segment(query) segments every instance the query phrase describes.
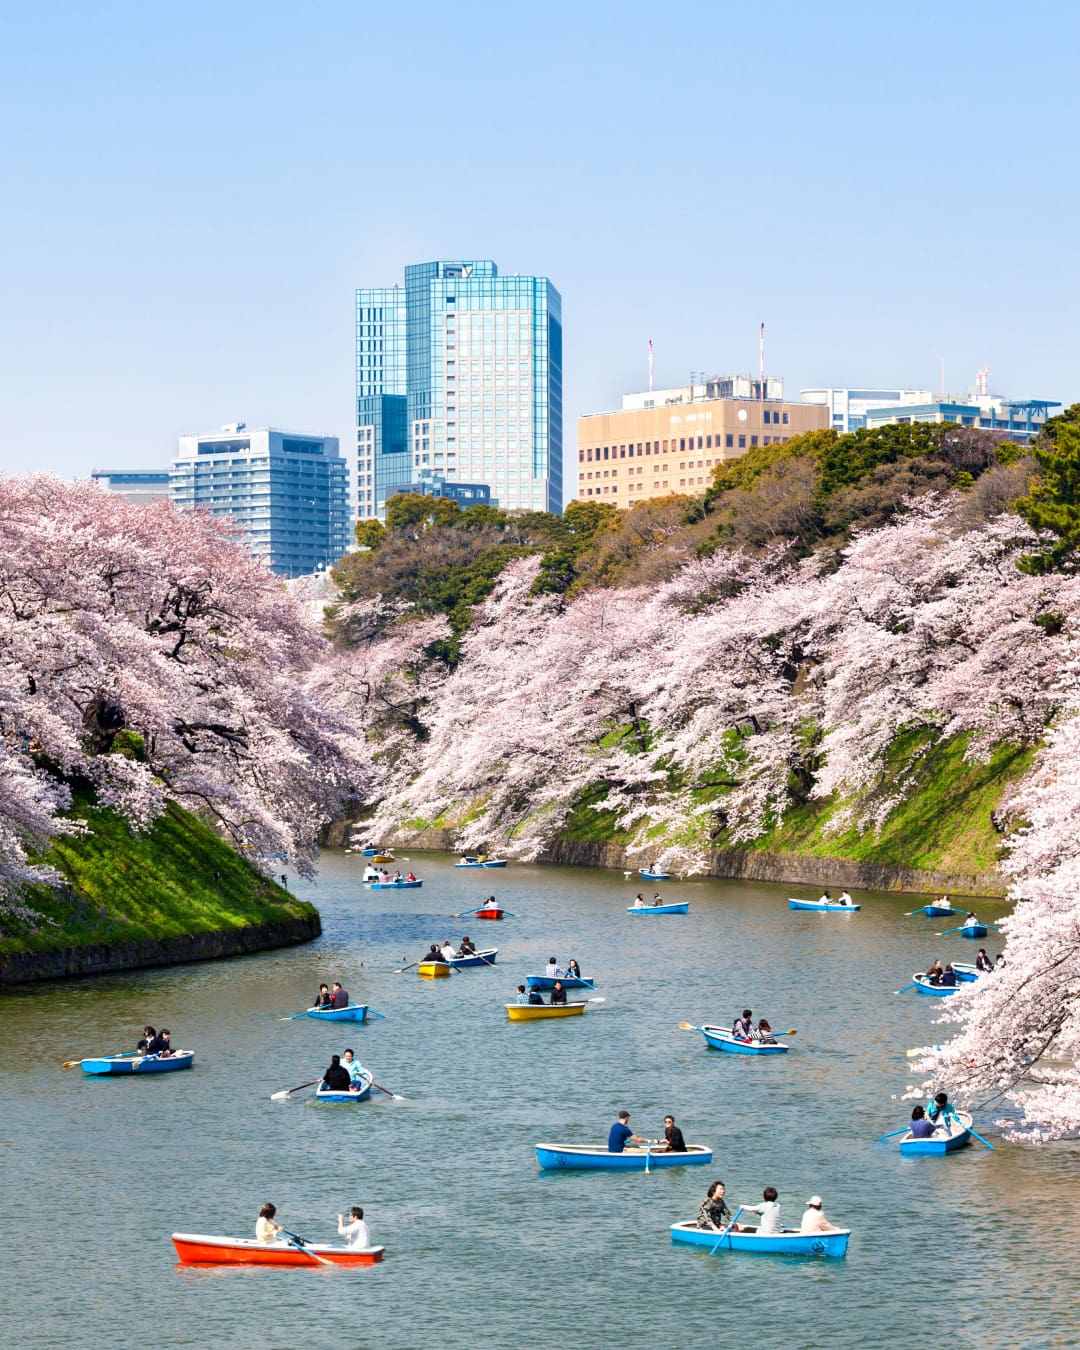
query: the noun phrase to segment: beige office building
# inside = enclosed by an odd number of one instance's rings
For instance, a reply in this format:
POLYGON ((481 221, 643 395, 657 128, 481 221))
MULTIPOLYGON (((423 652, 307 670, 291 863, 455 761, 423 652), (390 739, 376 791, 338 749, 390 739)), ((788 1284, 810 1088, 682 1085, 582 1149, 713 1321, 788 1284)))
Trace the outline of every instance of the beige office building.
POLYGON ((578 420, 578 500, 599 498, 625 508, 647 499, 675 494, 700 495, 709 487, 716 466, 740 457, 755 446, 782 443, 797 434, 829 427, 829 410, 826 406, 784 401, 782 380, 771 378, 766 383, 766 400, 757 399, 758 381, 742 377, 718 377, 697 385, 624 396, 622 410, 581 416, 578 420))

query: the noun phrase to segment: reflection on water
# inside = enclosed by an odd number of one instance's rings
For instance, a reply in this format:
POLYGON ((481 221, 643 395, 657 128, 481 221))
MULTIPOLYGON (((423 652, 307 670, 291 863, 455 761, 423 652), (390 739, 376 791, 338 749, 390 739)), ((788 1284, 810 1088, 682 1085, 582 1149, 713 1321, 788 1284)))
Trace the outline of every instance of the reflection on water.
POLYGON ((933 938, 934 922, 903 917, 911 898, 863 895, 859 916, 788 912, 785 888, 706 881, 664 884, 666 896, 691 899, 690 915, 643 922, 623 913, 638 886, 617 872, 517 866, 479 881, 446 858, 412 856, 425 888, 392 896, 363 890, 359 857, 328 853, 313 897, 323 913, 325 936, 306 947, 230 961, 14 990, 0 997, 5 1263, 0 1299, 0 1336, 10 1345, 306 1346, 329 1337, 380 1347, 548 1346, 554 1337, 584 1346, 884 1347, 943 1334, 952 1345, 1077 1345, 1073 1257, 1080 1235, 1080 1149, 972 1148, 945 1159, 905 1159, 876 1137, 903 1122, 908 1108, 893 1099, 910 1080, 904 1049, 936 1039, 937 1001, 891 994, 934 954, 959 956, 963 941, 933 938), (692 1215, 712 1177, 724 1177, 731 1201, 757 1201, 765 1184, 777 1185, 787 1222, 797 1222, 807 1196, 821 1192, 829 1217, 855 1230, 847 1260, 819 1263, 672 1248, 667 1224, 692 1215), (341 1210, 360 1202, 389 1255, 381 1267, 359 1271, 185 1270, 175 1266, 170 1231, 247 1234, 267 1198, 290 1228, 326 1241, 341 1210), (599 1141, 622 1106, 637 1131, 657 1136, 670 1110, 690 1141, 713 1146, 714 1167, 620 1175, 537 1172, 533 1143, 599 1141), (578 959, 607 1001, 568 1021, 509 1024, 501 1005, 552 956, 578 959), (191 1073, 95 1081, 59 1071, 62 1060, 128 1047, 145 1020, 171 1027, 174 1043, 197 1050, 191 1073), (313 1078, 347 1044, 402 1101, 337 1108, 269 1095, 313 1078), (793 1035, 790 1055, 760 1059, 715 1053, 677 1022, 727 1021, 745 1005, 793 1035), (499 949, 498 965, 433 982, 390 971, 462 932, 499 949), (390 1017, 362 1025, 280 1020, 309 1005, 321 980, 334 980, 390 1017), (448 918, 492 891, 520 917, 500 923, 448 918))

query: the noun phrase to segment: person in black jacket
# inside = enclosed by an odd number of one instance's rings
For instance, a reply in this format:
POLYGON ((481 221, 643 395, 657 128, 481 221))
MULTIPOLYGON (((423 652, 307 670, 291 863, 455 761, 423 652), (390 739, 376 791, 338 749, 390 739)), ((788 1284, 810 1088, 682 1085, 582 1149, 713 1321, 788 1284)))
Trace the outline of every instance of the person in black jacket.
POLYGON ((560 980, 556 979, 551 992, 550 1005, 565 1005, 567 1002, 567 993, 560 980))
POLYGON ((675 1124, 674 1116, 669 1115, 664 1118, 665 1128, 664 1132, 665 1140, 664 1144, 658 1147, 657 1152, 687 1152, 682 1130, 675 1124))
POLYGON ((340 1055, 334 1054, 330 1065, 324 1074, 323 1085, 326 1089, 333 1091, 349 1091, 351 1080, 349 1072, 340 1064, 340 1055))

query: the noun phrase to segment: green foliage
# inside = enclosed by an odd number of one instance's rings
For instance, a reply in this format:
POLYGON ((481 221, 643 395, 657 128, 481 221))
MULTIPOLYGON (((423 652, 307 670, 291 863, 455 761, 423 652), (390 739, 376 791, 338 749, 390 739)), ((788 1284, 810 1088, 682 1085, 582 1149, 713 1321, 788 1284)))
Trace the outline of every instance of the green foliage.
POLYGON ((373 549, 378 547, 385 535, 385 528, 380 521, 373 519, 365 519, 357 522, 354 530, 355 540, 358 546, 362 548, 373 549))
POLYGON ((1033 528, 1049 531, 1057 537, 1057 543, 1044 550, 1025 557, 1021 564, 1023 570, 1039 575, 1056 570, 1075 571, 1080 564, 1080 422, 1080 404, 1075 404, 1062 415, 1047 422, 1031 450, 1040 473, 1026 496, 1018 499, 1017 508, 1033 528))
POLYGON ((113 735, 110 747, 110 753, 121 755, 129 759, 145 763, 147 758, 144 737, 138 733, 125 728, 120 730, 113 735))
POLYGON ((29 887, 23 902, 47 921, 32 931, 19 931, 6 921, 0 945, 0 954, 176 937, 276 922, 313 913, 312 907, 293 898, 194 816, 172 803, 146 833, 136 833, 116 814, 92 805, 85 793, 79 793, 71 814, 87 822, 88 833, 59 837, 44 858, 62 874, 67 884, 54 891, 45 887, 29 887))

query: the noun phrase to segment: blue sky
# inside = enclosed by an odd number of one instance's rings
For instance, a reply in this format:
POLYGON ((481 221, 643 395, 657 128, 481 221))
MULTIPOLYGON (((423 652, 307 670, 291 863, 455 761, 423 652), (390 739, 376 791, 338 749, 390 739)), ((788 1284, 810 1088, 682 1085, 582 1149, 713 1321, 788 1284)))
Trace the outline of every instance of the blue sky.
POLYGON ((1076 346, 1079 9, 1065 5, 777 3, 482 3, 224 3, 9 3, 0 44, 0 132, 6 208, 0 215, 0 398, 3 469, 51 468, 63 474, 168 462, 179 435, 238 418, 352 437, 352 289, 400 281, 404 263, 439 257, 494 257, 503 272, 547 273, 563 293, 569 450, 578 413, 616 406, 622 390, 645 387, 647 339, 655 341, 657 385, 684 382, 690 370, 756 370, 758 322, 767 323, 769 372, 785 375, 789 393, 819 383, 938 385, 943 357, 949 389, 966 389, 984 363, 995 391, 1074 402, 1080 395, 1076 346))

